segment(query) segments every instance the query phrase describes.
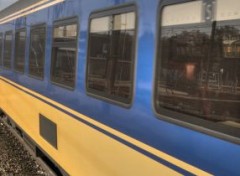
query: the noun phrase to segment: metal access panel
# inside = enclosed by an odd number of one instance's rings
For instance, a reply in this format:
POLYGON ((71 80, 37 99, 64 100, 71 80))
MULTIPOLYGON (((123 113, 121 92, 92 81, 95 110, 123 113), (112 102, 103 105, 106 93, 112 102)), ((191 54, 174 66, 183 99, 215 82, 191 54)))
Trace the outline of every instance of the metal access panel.
POLYGON ((57 149, 57 125, 53 122, 47 118, 40 114, 39 117, 40 131, 40 135, 50 144, 55 148, 57 149))

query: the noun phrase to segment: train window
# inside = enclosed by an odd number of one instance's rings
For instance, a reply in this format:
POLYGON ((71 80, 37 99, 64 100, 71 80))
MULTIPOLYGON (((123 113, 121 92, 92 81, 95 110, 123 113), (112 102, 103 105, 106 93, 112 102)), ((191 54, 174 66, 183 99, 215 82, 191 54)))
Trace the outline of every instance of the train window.
POLYGON ((3 44, 3 35, 4 34, 0 33, 0 66, 2 66, 2 58, 3 44))
POLYGON ((20 29, 22 30, 18 30, 15 34, 15 63, 14 61, 15 70, 20 72, 24 72, 25 58, 25 51, 26 35, 26 30, 24 29, 20 29))
POLYGON ((30 37, 30 43, 29 68, 29 75, 31 75, 35 77, 42 78, 44 77, 44 70, 45 52, 46 33, 46 29, 45 25, 37 25, 39 26, 34 26, 31 28, 30 37))
POLYGON ((238 0, 230 0, 228 1, 220 0, 214 1, 196 1, 179 4, 165 6, 162 11, 161 28, 159 38, 156 75, 155 106, 158 113, 192 123, 196 125, 203 126, 229 134, 236 137, 240 137, 239 133, 240 127, 240 108, 239 110, 240 102, 240 28, 240 4, 238 0), (210 9, 202 10, 202 7, 210 9))
POLYGON ((7 31, 5 34, 4 49, 4 57, 3 62, 4 68, 6 68, 10 69, 11 67, 11 63, 12 47, 12 42, 13 38, 12 31, 7 31))
POLYGON ((75 17, 74 19, 66 20, 55 23, 54 28, 52 51, 51 80, 56 83, 62 85, 66 87, 73 88, 75 85, 76 66, 77 44, 77 31, 78 29, 77 24, 77 20, 75 17))
POLYGON ((95 95, 108 98, 123 103, 128 104, 131 102, 133 86, 133 72, 134 64, 135 42, 136 28, 135 30, 136 16, 133 7, 125 9, 121 9, 122 12, 118 11, 118 13, 114 10, 107 12, 99 13, 91 15, 88 52, 87 83, 87 91, 95 95))

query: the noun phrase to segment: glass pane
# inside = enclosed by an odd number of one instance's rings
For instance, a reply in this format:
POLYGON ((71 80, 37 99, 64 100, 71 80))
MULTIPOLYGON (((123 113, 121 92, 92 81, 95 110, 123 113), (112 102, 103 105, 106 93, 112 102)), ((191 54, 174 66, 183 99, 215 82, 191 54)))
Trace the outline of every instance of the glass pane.
MULTIPOLYGON (((230 125, 230 126, 240 128, 240 108, 240 86, 239 82, 240 78, 240 20, 229 20, 231 17, 225 18, 225 12, 230 10, 224 7, 234 7, 231 5, 226 5, 223 0, 217 1, 217 19, 222 21, 209 23, 199 22, 178 24, 170 22, 166 22, 165 18, 169 19, 171 17, 163 15, 163 20, 160 39, 159 58, 157 73, 157 89, 156 96, 158 112, 161 113, 160 107, 167 109, 192 115, 196 117, 223 124, 230 125), (225 11, 220 13, 219 11, 225 11)), ((179 16, 178 11, 173 11, 172 14, 179 16)), ((165 7, 167 12, 169 7, 165 7)), ((236 10, 235 5, 233 10, 236 10)), ((236 19, 232 17, 230 19, 236 19)), ((230 0, 235 2, 235 0, 230 0)))
POLYGON ((75 64, 76 66, 75 60, 76 54, 76 50, 77 49, 73 48, 72 49, 68 48, 54 47, 52 51, 53 58, 52 62, 52 81, 62 84, 69 87, 74 87, 75 73, 75 64))
POLYGON ((111 17, 107 16, 108 17, 104 17, 93 19, 92 18, 91 23, 90 32, 93 33, 99 33, 109 31, 111 30, 111 17))
POLYGON ((240 19, 240 13, 239 0, 217 0, 217 4, 216 9, 217 9, 216 14, 216 19, 217 21, 228 20, 240 19))
POLYGON ((6 32, 5 37, 4 57, 3 63, 5 68, 11 68, 11 62, 12 46, 12 38, 13 40, 12 32, 10 31, 8 32, 6 32))
POLYGON ((134 30, 135 26, 135 13, 133 12, 129 12, 131 13, 126 13, 118 15, 115 15, 114 18, 114 30, 134 30))
POLYGON ((52 50, 52 57, 51 76, 51 80, 56 83, 69 87, 74 87, 75 85, 76 65, 77 43, 77 24, 70 24, 66 25, 56 26, 54 29, 54 40, 52 50))
POLYGON ((173 5, 167 6, 167 7, 163 9, 162 16, 163 16, 162 21, 162 26, 168 26, 179 25, 196 23, 200 23, 202 20, 202 13, 201 15, 202 9, 202 5, 203 7, 202 1, 193 1, 195 2, 191 2, 173 5))
POLYGON ((61 26, 55 27, 54 30, 54 42, 59 42, 70 41, 74 41, 76 39, 77 33, 77 24, 70 24, 72 25, 61 26))
POLYGON ((29 64, 29 74, 37 77, 42 78, 44 77, 44 69, 45 51, 46 33, 46 28, 43 26, 39 26, 41 27, 33 28, 31 31, 30 51, 29 64))
MULTIPOLYGON (((209 71, 212 75, 205 75, 208 76, 204 79, 208 79, 208 90, 210 99, 217 99, 214 101, 210 101, 211 105, 210 113, 212 114, 215 110, 214 114, 218 120, 227 122, 228 121, 236 122, 240 123, 240 119, 239 115, 240 111, 239 107, 240 105, 240 86, 239 82, 240 78, 240 72, 239 68, 240 64, 240 21, 229 21, 227 22, 220 23, 216 25, 214 41, 214 45, 212 57, 213 58, 209 65, 209 71), (216 81, 211 81, 214 79, 216 81)), ((240 125, 239 123, 239 129, 240 125)))
POLYGON ((22 72, 24 72, 25 53, 26 34, 26 31, 25 30, 23 31, 16 32, 15 39, 15 70, 22 72))
MULTIPOLYGON (((94 32, 90 34, 90 45, 89 45, 91 52, 90 50, 89 56, 88 77, 88 86, 93 89, 104 92, 106 90, 107 82, 106 83, 107 75, 107 67, 110 51, 110 31, 107 30, 108 29, 105 25, 103 18, 100 18, 100 21, 104 23, 101 26, 98 30, 94 28, 95 23, 96 24, 100 24, 96 19, 93 21, 94 25, 90 25, 93 27, 92 31, 94 32), (105 28, 107 31, 104 31, 105 28)), ((104 18, 107 19, 109 18, 104 18)))
POLYGON ((112 98, 117 98, 124 99, 125 102, 130 100, 131 96, 133 81, 133 70, 134 54, 135 22, 135 15, 134 12, 118 14, 99 18, 91 19, 90 30, 89 50, 88 57, 88 72, 87 85, 89 89, 100 91, 102 95, 112 98))
POLYGON ((203 27, 195 25, 184 27, 184 26, 164 28, 162 29, 161 42, 161 62, 159 65, 158 78, 158 105, 166 108, 173 109, 186 112, 191 113, 198 115, 202 114, 203 115, 207 113, 205 109, 201 107, 201 104, 205 104, 205 96, 203 91, 205 91, 204 84, 205 83, 202 79, 202 74, 208 70, 208 56, 211 30, 210 27, 203 27))

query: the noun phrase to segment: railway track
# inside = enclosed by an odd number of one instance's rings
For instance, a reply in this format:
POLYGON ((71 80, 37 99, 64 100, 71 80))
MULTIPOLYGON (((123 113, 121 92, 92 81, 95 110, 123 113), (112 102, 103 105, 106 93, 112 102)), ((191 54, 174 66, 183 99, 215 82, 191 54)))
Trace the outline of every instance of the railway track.
POLYGON ((57 175, 38 157, 36 155, 24 141, 22 137, 18 132, 17 128, 7 120, 10 120, 4 115, 3 115, 0 120, 0 175, 3 176, 16 176, 14 175, 21 176, 52 176, 57 175))

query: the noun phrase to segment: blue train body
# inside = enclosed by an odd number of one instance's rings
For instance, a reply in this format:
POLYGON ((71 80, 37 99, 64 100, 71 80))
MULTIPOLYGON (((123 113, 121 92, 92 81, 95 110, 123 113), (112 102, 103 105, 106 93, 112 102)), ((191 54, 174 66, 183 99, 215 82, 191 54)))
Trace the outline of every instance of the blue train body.
MULTIPOLYGON (((25 65, 24 74, 19 73, 12 70, 1 69, 1 76, 31 90, 36 92, 99 122, 156 149, 207 172, 214 175, 240 175, 240 149, 239 144, 207 134, 193 128, 185 127, 163 119, 156 112, 154 106, 154 91, 157 44, 159 32, 158 22, 160 17, 159 13, 161 0, 103 0, 99 1, 93 0, 67 0, 64 2, 20 18, 8 23, 0 25, 0 32, 8 31, 26 27, 27 32, 25 65), (97 10, 112 8, 124 4, 133 4, 136 6, 137 22, 136 44, 134 74, 134 82, 132 103, 128 108, 117 104, 88 95, 86 88, 86 77, 87 59, 88 43, 89 17, 91 13, 97 10), (73 90, 66 89, 51 82, 50 77, 51 53, 53 22, 57 20, 75 16, 79 24, 79 32, 77 40, 77 64, 76 85, 73 90), (28 48, 30 41, 29 35, 31 26, 37 24, 46 23, 47 29, 44 75, 44 79, 41 80, 28 76, 28 70, 29 52, 28 48)), ((83 121, 79 120, 79 123, 84 123, 102 133, 148 157, 184 175, 195 175, 188 171, 154 155, 138 146, 136 146, 102 129, 83 121)), ((59 110, 64 112, 76 119, 75 115, 56 106, 59 110)), ((14 63, 12 58, 11 62, 12 68, 14 63)), ((169 0, 169 1, 180 2, 176 0, 169 0)), ((14 58, 14 52, 11 57, 14 58)), ((50 104, 49 102, 44 102, 50 104)))

